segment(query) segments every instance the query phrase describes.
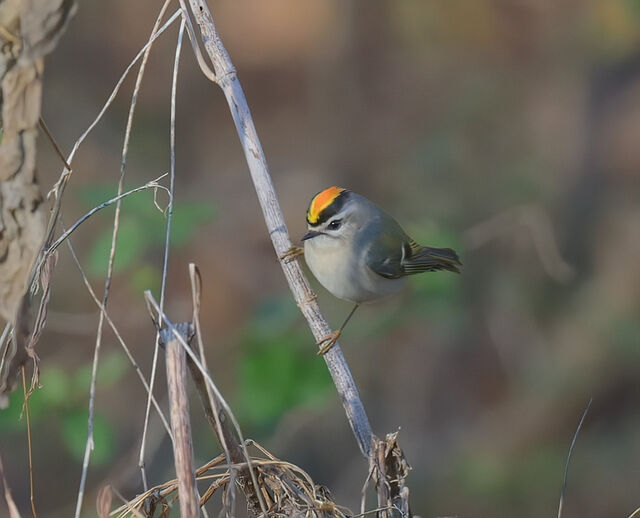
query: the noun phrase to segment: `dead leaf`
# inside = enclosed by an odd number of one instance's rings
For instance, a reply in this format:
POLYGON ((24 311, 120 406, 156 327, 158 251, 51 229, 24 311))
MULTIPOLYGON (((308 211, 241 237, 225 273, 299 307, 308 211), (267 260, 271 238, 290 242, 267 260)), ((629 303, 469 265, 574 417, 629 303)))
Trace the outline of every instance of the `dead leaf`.
POLYGON ((111 509, 113 497, 113 493, 111 485, 108 484, 100 488, 98 492, 96 504, 97 512, 99 518, 108 518, 111 509))

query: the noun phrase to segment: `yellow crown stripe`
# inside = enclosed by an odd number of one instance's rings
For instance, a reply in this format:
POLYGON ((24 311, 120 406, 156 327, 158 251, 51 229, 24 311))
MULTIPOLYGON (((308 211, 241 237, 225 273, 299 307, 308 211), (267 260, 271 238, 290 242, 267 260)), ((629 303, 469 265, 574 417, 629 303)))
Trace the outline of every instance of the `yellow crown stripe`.
POLYGON ((332 186, 322 191, 315 196, 311 202, 307 216, 309 223, 314 224, 318 221, 321 213, 344 191, 344 189, 336 186, 332 186))

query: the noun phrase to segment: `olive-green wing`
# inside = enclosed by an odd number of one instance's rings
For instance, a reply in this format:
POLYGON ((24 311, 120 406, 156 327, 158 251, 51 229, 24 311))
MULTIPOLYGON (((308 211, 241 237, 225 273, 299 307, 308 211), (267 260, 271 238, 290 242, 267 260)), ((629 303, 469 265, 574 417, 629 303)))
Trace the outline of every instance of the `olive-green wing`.
POLYGON ((409 275, 414 274, 431 271, 445 270, 460 273, 460 266, 462 265, 457 254, 453 249, 447 248, 441 248, 425 247, 421 246, 414 241, 410 240, 407 252, 402 261, 402 267, 405 275, 409 275))
POLYGON ((386 278, 395 279, 405 275, 403 264, 403 259, 407 253, 409 247, 410 239, 398 224, 391 217, 384 215, 379 221, 371 225, 366 232, 368 241, 375 244, 369 246, 365 259, 367 266, 376 273, 386 278))
POLYGON ((354 246, 359 247, 368 247, 365 259, 367 266, 376 273, 386 278, 393 279, 409 275, 430 271, 446 270, 459 273, 461 264, 456 252, 449 248, 441 248, 423 247, 410 238, 392 217, 382 211, 361 234, 354 246))

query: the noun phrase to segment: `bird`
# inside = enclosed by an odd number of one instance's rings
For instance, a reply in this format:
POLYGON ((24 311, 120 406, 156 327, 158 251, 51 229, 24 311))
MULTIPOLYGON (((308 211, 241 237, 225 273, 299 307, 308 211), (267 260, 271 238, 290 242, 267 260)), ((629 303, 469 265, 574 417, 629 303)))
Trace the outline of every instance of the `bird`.
POLYGON ((336 297, 354 303, 353 308, 340 328, 317 343, 320 348, 317 354, 325 354, 333 347, 356 310, 362 304, 383 299, 398 293, 405 284, 407 276, 427 272, 442 270, 459 273, 462 265, 457 253, 452 248, 437 248, 420 245, 407 234, 396 220, 381 208, 363 196, 338 186, 331 186, 313 196, 306 214, 307 232, 302 238, 305 249, 286 253, 287 256, 303 254, 310 270, 323 287, 336 297))

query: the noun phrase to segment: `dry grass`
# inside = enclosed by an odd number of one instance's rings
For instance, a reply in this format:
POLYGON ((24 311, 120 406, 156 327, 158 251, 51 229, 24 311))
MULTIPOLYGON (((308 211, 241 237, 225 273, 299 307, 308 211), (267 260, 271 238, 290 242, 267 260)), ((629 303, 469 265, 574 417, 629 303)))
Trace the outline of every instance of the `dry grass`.
MULTIPOLYGON (((335 503, 328 490, 324 486, 316 484, 304 470, 295 465, 277 458, 251 439, 244 444, 251 450, 251 466, 255 470, 258 487, 267 506, 267 511, 270 516, 292 516, 345 518, 354 515, 350 510, 335 503)), ((167 512, 178 501, 178 479, 173 479, 153 487, 111 512, 110 516, 121 518, 137 516, 151 517, 155 511, 161 510, 160 516, 167 512)), ((200 505, 204 506, 214 495, 221 493, 223 502, 229 501, 227 495, 230 490, 231 471, 223 453, 196 470, 196 477, 199 482, 209 483, 200 500, 200 505)), ((243 466, 234 465, 230 467, 235 470, 243 466)))

